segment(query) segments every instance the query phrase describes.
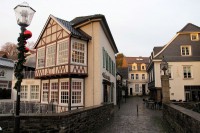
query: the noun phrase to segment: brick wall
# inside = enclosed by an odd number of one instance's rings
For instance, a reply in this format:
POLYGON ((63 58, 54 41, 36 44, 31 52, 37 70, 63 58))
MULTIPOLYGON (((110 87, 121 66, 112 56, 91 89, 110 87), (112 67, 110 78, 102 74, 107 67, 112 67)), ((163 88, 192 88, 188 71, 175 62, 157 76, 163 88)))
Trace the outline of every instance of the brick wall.
MULTIPOLYGON (((99 127, 103 126, 112 116, 114 111, 114 105, 112 104, 104 104, 106 105, 101 105, 82 109, 74 110, 67 112, 56 114, 45 114, 47 115, 41 114, 21 114, 20 117, 20 131, 23 132, 35 132, 42 133, 53 132, 51 133, 58 132, 62 133, 69 132, 91 132, 98 128, 99 127)), ((5 115, 0 115, 0 126, 3 130, 2 131, 7 133, 8 132, 13 132, 14 126, 14 116, 10 115, 7 115, 3 114, 5 115)))
POLYGON ((171 104, 164 104, 163 107, 163 118, 165 126, 167 126, 167 130, 168 128, 169 132, 176 133, 199 133, 200 125, 200 113, 195 112, 191 110, 181 107, 177 105, 171 104))

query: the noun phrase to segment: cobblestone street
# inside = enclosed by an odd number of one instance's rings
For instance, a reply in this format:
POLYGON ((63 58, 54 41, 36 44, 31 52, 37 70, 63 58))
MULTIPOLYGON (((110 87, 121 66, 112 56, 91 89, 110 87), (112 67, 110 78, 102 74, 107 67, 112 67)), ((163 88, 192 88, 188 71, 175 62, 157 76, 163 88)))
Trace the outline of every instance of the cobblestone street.
POLYGON ((143 105, 143 98, 141 97, 131 97, 127 99, 126 103, 123 102, 122 101, 120 110, 116 109, 114 117, 103 127, 97 132, 99 133, 166 133, 162 126, 162 111, 160 110, 153 110, 146 107, 144 103, 143 105), (138 106, 138 117, 137 114, 137 104, 138 106))

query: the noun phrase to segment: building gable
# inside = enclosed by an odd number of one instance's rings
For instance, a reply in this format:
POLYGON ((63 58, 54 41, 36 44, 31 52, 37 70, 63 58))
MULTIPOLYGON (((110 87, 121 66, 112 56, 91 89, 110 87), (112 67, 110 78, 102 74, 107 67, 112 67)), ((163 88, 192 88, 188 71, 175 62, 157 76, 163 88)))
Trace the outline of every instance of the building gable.
POLYGON ((198 50, 200 49, 200 40, 192 40, 191 36, 192 32, 193 34, 195 31, 198 36, 200 35, 198 32, 200 32, 200 28, 199 27, 189 23, 177 33, 175 37, 159 51, 154 57, 154 59, 162 59, 163 56, 165 56, 165 59, 168 61, 173 61, 171 62, 180 61, 200 61, 200 54, 198 50), (187 54, 185 54, 185 47, 187 47, 187 54))
POLYGON ((66 29, 64 28, 57 22, 56 21, 51 15, 47 21, 46 25, 44 27, 43 31, 41 33, 40 37, 39 37, 37 42, 36 43, 35 48, 38 48, 43 46, 54 42, 58 40, 60 40, 69 36, 70 32, 66 29))

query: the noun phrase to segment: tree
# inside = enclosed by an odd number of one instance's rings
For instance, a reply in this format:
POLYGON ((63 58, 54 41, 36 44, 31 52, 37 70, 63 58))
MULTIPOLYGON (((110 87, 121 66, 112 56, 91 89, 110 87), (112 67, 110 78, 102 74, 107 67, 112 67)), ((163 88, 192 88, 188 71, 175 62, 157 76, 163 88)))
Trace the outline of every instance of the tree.
POLYGON ((118 67, 122 67, 123 61, 124 56, 123 53, 119 53, 118 55, 117 53, 116 60, 116 66, 118 67))
POLYGON ((8 53, 8 58, 13 59, 17 59, 18 50, 17 49, 17 45, 13 43, 9 42, 5 43, 1 48, 1 51, 4 51, 8 53))
MULTIPOLYGON (((19 47, 15 44, 10 42, 5 43, 1 48, 1 51, 7 52, 8 54, 8 58, 10 59, 17 60, 18 56, 18 52, 17 47, 19 47)), ((33 42, 27 42, 26 46, 30 49, 30 53, 34 53, 35 51, 31 49, 31 47, 32 49, 35 43, 33 42)))

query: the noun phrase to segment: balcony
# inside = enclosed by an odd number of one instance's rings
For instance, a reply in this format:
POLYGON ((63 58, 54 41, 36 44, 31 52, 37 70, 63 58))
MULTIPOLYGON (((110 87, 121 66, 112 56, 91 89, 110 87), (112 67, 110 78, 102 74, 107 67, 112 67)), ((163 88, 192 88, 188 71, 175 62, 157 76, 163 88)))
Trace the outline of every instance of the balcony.
MULTIPOLYGON (((34 79, 35 77, 35 71, 24 71, 23 74, 24 75, 23 79, 34 79)), ((16 77, 14 75, 14 80, 16 80, 16 77)))

